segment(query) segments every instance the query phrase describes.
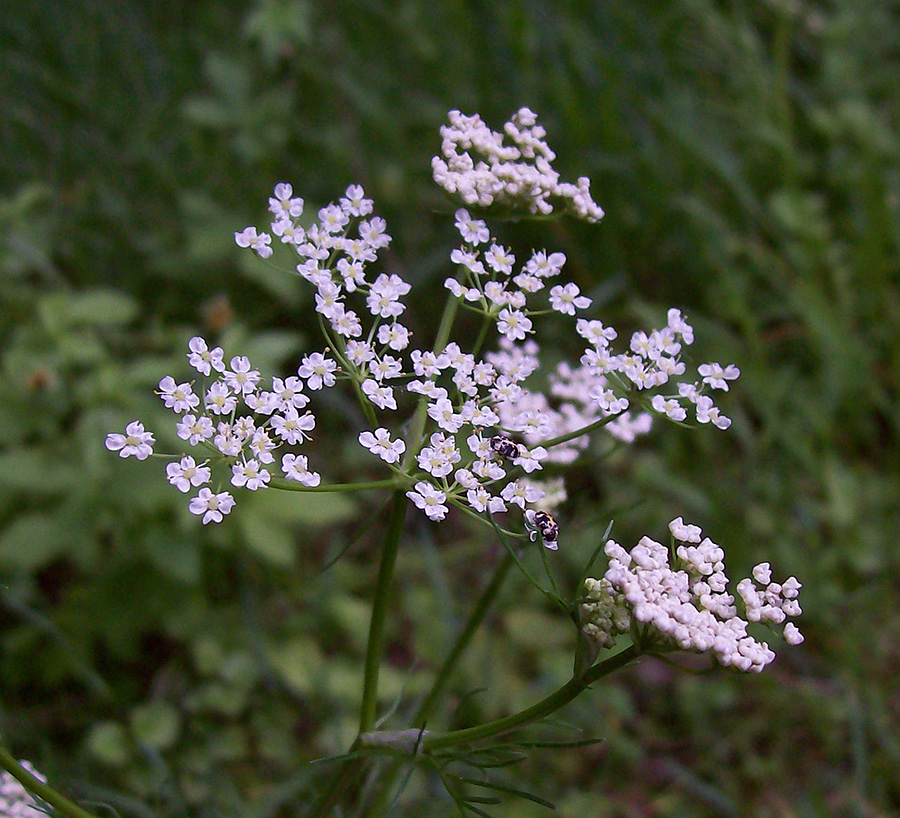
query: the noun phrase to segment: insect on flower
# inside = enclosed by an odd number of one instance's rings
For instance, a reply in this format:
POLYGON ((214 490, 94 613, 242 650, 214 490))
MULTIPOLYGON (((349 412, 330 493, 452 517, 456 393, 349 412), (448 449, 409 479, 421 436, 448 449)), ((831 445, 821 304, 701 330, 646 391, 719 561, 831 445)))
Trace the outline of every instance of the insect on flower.
POLYGON ((489 442, 491 449, 506 459, 513 459, 520 456, 521 452, 521 445, 504 435, 497 435, 490 438, 489 442))
POLYGON ((525 513, 529 523, 537 527, 541 534, 545 546, 553 550, 557 549, 559 533, 559 526, 553 518, 548 512, 542 510, 534 511, 529 511, 525 513))

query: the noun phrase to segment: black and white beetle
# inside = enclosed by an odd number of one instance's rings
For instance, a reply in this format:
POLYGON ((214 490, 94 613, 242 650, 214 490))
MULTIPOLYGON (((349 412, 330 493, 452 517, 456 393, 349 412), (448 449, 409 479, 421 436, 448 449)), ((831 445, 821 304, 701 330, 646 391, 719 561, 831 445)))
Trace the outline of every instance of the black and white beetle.
POLYGON ((510 438, 504 435, 496 435, 490 438, 489 443, 491 449, 506 459, 513 459, 520 456, 521 452, 521 446, 510 438))
POLYGON ((559 526, 550 514, 542 509, 533 513, 531 520, 535 526, 537 526, 541 533, 543 539, 546 544, 557 544, 559 533, 559 526))

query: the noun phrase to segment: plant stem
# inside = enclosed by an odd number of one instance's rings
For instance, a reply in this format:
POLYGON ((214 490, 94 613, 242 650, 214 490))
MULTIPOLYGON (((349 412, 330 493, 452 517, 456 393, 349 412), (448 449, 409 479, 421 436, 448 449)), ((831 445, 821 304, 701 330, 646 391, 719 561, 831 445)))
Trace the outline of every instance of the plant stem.
POLYGON ((581 428, 558 436, 549 440, 540 442, 540 444, 546 448, 552 447, 582 436, 591 432, 617 419, 620 415, 609 415, 591 423, 581 428))
MULTIPOLYGON (((465 650, 493 604, 515 561, 508 551, 497 565, 490 581, 483 591, 465 626, 457 636, 451 649, 441 666, 429 692, 419 706, 412 720, 414 726, 424 728, 437 703, 446 684, 449 680, 459 658, 465 650)), ((373 798, 363 816, 375 815, 383 805, 385 799, 406 759, 395 759, 388 769, 383 774, 377 795, 373 798)))
POLYGON ((493 320, 487 316, 485 316, 471 354, 477 357, 480 351, 482 345, 486 337, 488 329, 494 324, 493 320))
MULTIPOLYGON (((375 725, 377 710, 377 691, 387 609, 391 598, 391 586, 407 504, 407 499, 403 490, 397 490, 393 496, 384 540, 373 602, 367 646, 359 727, 360 734, 371 731, 375 725)), ((307 818, 324 818, 338 801, 352 792, 367 763, 367 759, 352 758, 343 760, 320 791, 319 795, 307 814, 307 818)), ((354 752, 358 745, 358 738, 351 747, 350 752, 354 752)))
POLYGON ((455 731, 441 735, 424 735, 422 745, 425 750, 430 751, 445 749, 501 735, 525 726, 546 717, 570 702, 594 682, 629 664, 640 656, 641 652, 636 646, 632 645, 626 649, 591 668, 582 677, 575 677, 551 695, 519 713, 474 727, 455 731))
POLYGON ((360 734, 371 731, 376 721, 377 689, 387 609, 391 599, 391 587, 408 500, 403 490, 399 490, 394 493, 382 550, 381 561, 376 582, 365 661, 365 670, 360 718, 360 734))
POLYGON ((50 805, 57 811, 68 818, 96 818, 93 814, 86 811, 39 779, 22 766, 13 756, 0 746, 0 767, 4 768, 30 792, 50 805))
MULTIPOLYGON (((409 430, 406 436, 406 452, 401 466, 403 470, 407 471, 418 453, 422 440, 427 417, 427 404, 428 400, 423 394, 418 401, 415 412, 410 422, 409 430)), ((455 296, 450 295, 447 299, 435 339, 432 351, 439 355, 447 344, 458 307, 458 301, 455 296)))
POLYGON ((396 478, 391 478, 375 481, 352 483, 343 483, 323 485, 308 487, 294 481, 281 478, 272 478, 269 483, 269 488, 289 491, 321 493, 334 492, 348 492, 398 487, 398 482, 396 478))
POLYGON ((445 659, 429 692, 418 708, 412 722, 413 726, 419 727, 423 726, 432 713, 442 691, 450 677, 460 656, 468 646, 475 633, 480 626, 493 603, 514 562, 511 554, 507 552, 497 566, 490 582, 483 591, 465 626, 456 639, 453 646, 445 659))
MULTIPOLYGON (((366 653, 362 700, 360 712, 360 734, 371 731, 374 725, 377 709, 377 689, 386 613, 390 597, 390 590, 407 503, 405 492, 400 488, 394 495, 382 552, 373 605, 366 653)), ((346 796, 354 781, 361 776, 366 760, 349 759, 342 762, 309 811, 308 818, 323 818, 342 796, 346 796)), ((423 395, 419 400, 406 435, 406 453, 400 467, 406 473, 414 461, 423 437, 427 416, 427 400, 423 395)), ((432 350, 439 354, 448 342, 458 303, 455 297, 449 296, 446 302, 432 350)), ((397 487, 396 479, 378 482, 384 486, 397 487)), ((382 487, 375 484, 355 484, 356 488, 369 488, 382 487)), ((358 746, 358 738, 351 751, 358 746)))

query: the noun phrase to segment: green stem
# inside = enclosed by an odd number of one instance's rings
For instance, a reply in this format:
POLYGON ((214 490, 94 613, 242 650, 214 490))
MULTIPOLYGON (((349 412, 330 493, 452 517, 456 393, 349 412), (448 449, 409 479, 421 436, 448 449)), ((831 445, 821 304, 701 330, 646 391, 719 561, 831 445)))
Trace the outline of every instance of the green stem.
POLYGON ((485 316, 471 354, 477 357, 487 335, 488 330, 495 322, 491 317, 485 316))
POLYGON ((425 735, 422 743, 425 750, 432 751, 446 749, 501 735, 538 721, 555 712, 574 699, 594 682, 629 664, 640 656, 641 652, 636 646, 632 645, 626 649, 589 669, 583 676, 573 678, 566 684, 548 697, 519 713, 474 727, 451 732, 443 735, 425 735))
POLYGON ((391 478, 377 481, 321 485, 313 487, 307 487, 297 482, 281 478, 272 478, 268 484, 269 488, 291 491, 304 492, 348 492, 387 488, 398 488, 398 482, 395 478, 391 478))
MULTIPOLYGON (((377 711, 377 688, 386 612, 390 597, 390 589, 407 502, 403 489, 395 492, 384 543, 374 599, 366 654, 362 701, 360 715, 360 734, 371 731, 377 711)), ((359 759, 350 759, 341 763, 308 813, 308 818, 324 818, 342 796, 346 796, 363 771, 363 762, 359 759)), ((400 467, 402 471, 409 472, 421 444, 427 419, 427 399, 423 396, 418 402, 406 436, 407 449, 400 467)), ((447 344, 458 305, 457 298, 449 296, 445 305, 432 351, 440 353, 447 344)), ((397 484, 394 479, 378 482, 396 488, 397 484)), ((355 484, 367 488, 381 487, 373 484, 355 484)), ((356 741, 351 751, 357 747, 356 741)))
MULTIPOLYGON (((468 646, 494 602, 514 562, 511 554, 507 553, 497 565, 490 581, 484 589, 463 630, 458 634, 452 647, 445 659, 430 690, 419 706, 412 720, 412 724, 418 727, 424 727, 431 715, 446 684, 449 680, 459 658, 468 646)), ((369 804, 364 816, 381 814, 385 800, 399 773, 406 759, 396 759, 383 774, 378 793, 369 804)))
POLYGON ((403 490, 399 490, 394 493, 383 545, 372 610, 365 662, 365 670, 360 718, 360 734, 371 731, 375 726, 377 705, 377 689, 387 609, 391 599, 391 585, 408 501, 403 490))
MULTIPOLYGON (((407 449, 401 467, 404 471, 408 471, 419 451, 422 440, 427 419, 427 406, 428 400, 425 396, 421 396, 417 404, 415 412, 411 420, 406 438, 407 449)), ((447 299, 432 349, 437 354, 443 351, 447 344, 458 307, 458 301, 455 296, 450 295, 447 299)))
MULTIPOLYGON (((373 603, 366 653, 359 733, 371 732, 375 724, 377 712, 377 690, 387 609, 391 598, 391 586, 407 504, 405 491, 399 490, 394 494, 385 535, 373 603)), ((338 801, 354 789, 367 763, 366 759, 352 758, 343 760, 323 788, 307 814, 307 818, 324 818, 338 801)), ((349 751, 354 752, 358 745, 358 738, 349 751)))
POLYGON ((424 726, 433 711, 438 699, 451 675, 460 656, 464 652, 497 596, 501 587, 514 563, 512 556, 507 552, 495 569, 493 577, 482 593, 465 626, 457 637, 453 646, 445 659, 429 692, 418 708, 412 722, 414 726, 424 726))
POLYGON ((50 805, 57 811, 68 818, 97 818, 93 814, 86 811, 39 779, 22 766, 13 756, 0 746, 0 767, 4 768, 30 792, 50 805))
POLYGON ((580 429, 569 432, 546 441, 541 441, 540 444, 546 448, 556 446, 582 436, 604 426, 617 419, 620 415, 609 415, 591 423, 580 429))

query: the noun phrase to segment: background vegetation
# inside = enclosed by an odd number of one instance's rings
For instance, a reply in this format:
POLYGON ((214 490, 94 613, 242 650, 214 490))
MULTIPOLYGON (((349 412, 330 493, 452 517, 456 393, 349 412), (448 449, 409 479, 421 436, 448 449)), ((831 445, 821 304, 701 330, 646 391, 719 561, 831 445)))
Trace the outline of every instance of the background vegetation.
MULTIPOLYGON (((216 530, 201 530, 156 465, 119 461, 103 449, 104 434, 139 416, 165 440, 170 425, 152 391, 162 374, 185 374, 185 341, 198 331, 272 371, 291 368, 314 336, 302 283, 236 251, 232 231, 261 221, 274 182, 289 180, 313 208, 336 198, 350 182, 363 183, 396 240, 388 264, 413 280, 423 334, 454 243, 450 207, 430 180, 430 163, 447 110, 477 111, 496 128, 522 104, 540 113, 565 176, 587 174, 608 216, 598 228, 564 222, 501 227, 518 246, 560 249, 603 320, 627 331, 679 305, 698 327, 698 357, 738 362, 744 374, 725 409, 736 421, 730 435, 663 429, 630 450, 589 460, 570 476, 560 559, 579 566, 612 516, 620 543, 663 533, 666 520, 681 513, 730 549, 733 576, 763 558, 805 582, 804 643, 759 677, 686 675, 645 661, 570 706, 556 737, 602 736, 599 746, 538 755, 524 768, 532 790, 555 803, 561 816, 879 816, 900 811, 900 630, 898 392, 900 381, 900 11, 891 0, 570 2, 215 0, 116 3, 12 0, 0 19, 0 367, 0 726, 5 742, 84 800, 111 803, 124 815, 296 816, 313 781, 302 762, 345 749, 353 730, 373 571, 372 543, 362 524, 384 500, 260 496, 216 530), (344 543, 361 534, 344 559, 321 571, 344 543)), ((418 527, 403 554, 384 703, 415 694, 465 613, 496 547, 462 524, 418 527)), ((481 720, 534 701, 568 676, 570 631, 515 582, 459 675, 446 723, 481 720)), ((340 477, 371 469, 335 404, 310 456, 340 477)), ((405 815, 445 815, 427 781, 412 780, 405 815)), ((496 814, 547 815, 541 807, 513 803, 496 814)))

